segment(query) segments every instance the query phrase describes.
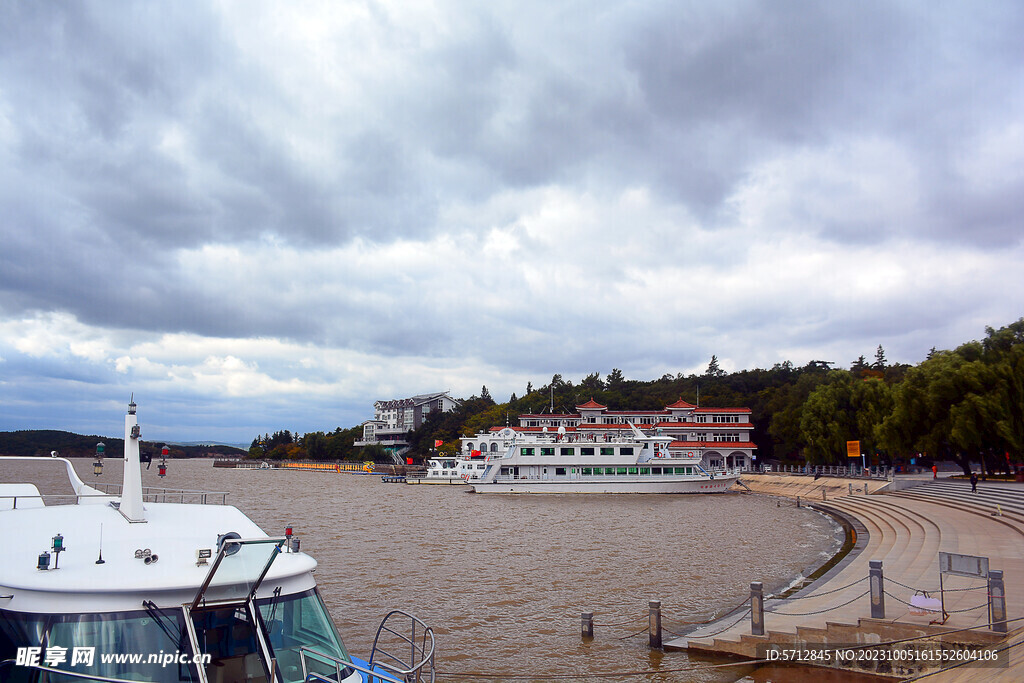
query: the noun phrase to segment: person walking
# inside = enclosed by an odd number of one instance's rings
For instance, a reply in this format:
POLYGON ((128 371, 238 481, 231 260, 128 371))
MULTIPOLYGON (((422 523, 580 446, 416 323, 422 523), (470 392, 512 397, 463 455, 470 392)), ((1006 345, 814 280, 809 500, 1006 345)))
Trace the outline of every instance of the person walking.
POLYGON ((977 486, 978 478, 977 474, 972 471, 970 477, 970 481, 972 488, 972 493, 977 493, 977 486))
POLYGON ((937 465, 933 463, 932 467, 933 475, 933 479, 937 479, 937 465))

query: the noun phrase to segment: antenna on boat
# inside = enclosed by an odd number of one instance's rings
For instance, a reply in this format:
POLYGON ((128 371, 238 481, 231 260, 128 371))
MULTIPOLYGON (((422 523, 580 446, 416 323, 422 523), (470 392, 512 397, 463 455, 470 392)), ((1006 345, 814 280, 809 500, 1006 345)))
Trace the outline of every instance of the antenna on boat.
POLYGON ((94 564, 104 564, 105 562, 102 557, 102 538, 103 526, 101 522, 100 526, 99 547, 99 555, 98 559, 94 564))

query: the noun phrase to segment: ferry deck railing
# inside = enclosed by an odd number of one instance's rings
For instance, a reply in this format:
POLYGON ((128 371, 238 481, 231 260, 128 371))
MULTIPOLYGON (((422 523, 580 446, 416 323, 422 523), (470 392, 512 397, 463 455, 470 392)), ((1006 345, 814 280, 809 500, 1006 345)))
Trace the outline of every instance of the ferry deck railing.
MULTIPOLYGON (((61 505, 75 505, 91 499, 99 501, 111 500, 120 496, 121 484, 90 484, 94 488, 102 488, 105 492, 98 494, 21 494, 0 496, 0 501, 11 500, 11 507, 0 504, 0 509, 17 509, 19 500, 37 500, 44 506, 61 505), (111 493, 111 488, 116 491, 111 493)), ((208 505, 226 505, 227 492, 175 489, 152 487, 143 487, 143 501, 153 503, 188 503, 208 505)))

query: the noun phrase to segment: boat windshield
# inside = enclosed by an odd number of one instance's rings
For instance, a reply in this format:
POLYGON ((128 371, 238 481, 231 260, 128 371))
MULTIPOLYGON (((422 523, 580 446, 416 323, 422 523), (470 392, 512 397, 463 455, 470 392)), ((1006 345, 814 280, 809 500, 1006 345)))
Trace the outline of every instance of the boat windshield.
MULTIPOLYGON (((300 658, 300 648, 306 647, 339 660, 349 661, 349 656, 318 592, 313 589, 303 593, 268 599, 262 599, 257 602, 263 620, 269 634, 269 643, 284 682, 291 683, 304 680, 300 658)), ((336 673, 334 668, 323 663, 307 658, 307 668, 334 680, 336 673)))
MULTIPOLYGON (((195 659, 184 625, 184 618, 180 609, 170 610, 151 609, 139 611, 99 614, 27 614, 5 611, 0 616, 0 653, 3 659, 13 658, 18 648, 37 649, 33 654, 37 664, 56 668, 83 675, 134 681, 150 681, 172 683, 192 683, 199 680, 193 663, 195 659)), ((0 679, 19 683, 37 681, 42 674, 37 670, 20 665, 0 670, 0 679)), ((44 680, 51 682, 69 683, 83 680, 78 677, 47 673, 44 680)))
MULTIPOLYGON (((166 683, 199 683, 196 664, 202 665, 211 682, 241 680, 267 683, 266 669, 260 656, 258 629, 264 628, 281 683, 298 683, 304 680, 299 650, 304 646, 337 660, 349 661, 349 656, 316 588, 301 593, 257 600, 261 625, 253 622, 244 604, 200 609, 192 612, 200 655, 194 655, 181 609, 158 609, 106 614, 23 614, 7 611, 0 612, 0 659, 15 659, 18 648, 38 647, 38 663, 79 674, 121 680, 166 683)), ((73 683, 83 679, 51 673, 43 675, 38 670, 21 666, 5 666, 0 669, 0 680, 12 683, 73 683)), ((307 672, 316 672, 331 680, 338 680, 336 666, 307 656, 307 672)), ((343 667, 340 680, 359 680, 358 673, 343 667)))

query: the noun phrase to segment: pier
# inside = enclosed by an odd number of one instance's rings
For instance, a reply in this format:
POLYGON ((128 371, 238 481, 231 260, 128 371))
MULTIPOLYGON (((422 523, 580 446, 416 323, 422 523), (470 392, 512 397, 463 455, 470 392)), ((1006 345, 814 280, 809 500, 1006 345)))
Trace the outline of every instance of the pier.
POLYGON ((1024 679, 1024 602, 1024 484, 1005 482, 979 482, 976 494, 968 481, 945 478, 933 480, 930 473, 925 477, 897 476, 894 481, 784 475, 744 475, 744 482, 755 492, 783 497, 786 504, 805 504, 843 518, 853 527, 857 543, 844 559, 806 587, 788 596, 762 595, 757 575, 751 575, 751 600, 742 608, 664 644, 665 649, 724 654, 751 659, 763 658, 768 648, 818 649, 907 641, 923 648, 940 642, 942 648, 964 650, 975 647, 1002 652, 1002 663, 944 661, 938 674, 939 663, 876 662, 820 663, 849 670, 906 678, 929 673, 927 680, 949 682, 977 680, 1016 681, 1024 679), (940 573, 940 553, 946 562, 964 557, 988 559, 984 577, 956 571, 940 573), (936 598, 941 598, 942 608, 927 612, 922 605, 935 609, 936 598))

